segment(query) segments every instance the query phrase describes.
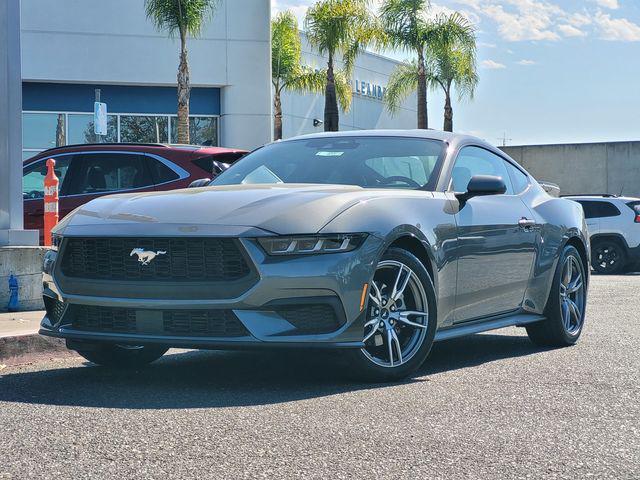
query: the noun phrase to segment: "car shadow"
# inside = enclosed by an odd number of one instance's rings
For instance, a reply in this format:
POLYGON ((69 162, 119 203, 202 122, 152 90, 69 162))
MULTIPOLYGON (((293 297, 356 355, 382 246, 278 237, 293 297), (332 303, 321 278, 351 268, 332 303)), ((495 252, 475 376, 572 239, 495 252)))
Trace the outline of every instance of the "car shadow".
MULTIPOLYGON (((349 368, 340 355, 327 351, 305 352, 289 350, 285 351, 240 352, 194 351, 167 355, 153 365, 134 371, 119 371, 95 366, 87 362, 82 365, 44 370, 10 373, 0 376, 0 401, 49 405, 141 409, 175 409, 262 405, 328 396, 350 391, 379 388, 394 388, 397 384, 373 384, 354 381, 349 375, 349 368)), ((399 384, 423 381, 422 377, 448 371, 476 366, 484 363, 533 354, 539 351, 525 336, 482 334, 435 344, 429 359, 413 378, 399 384)))

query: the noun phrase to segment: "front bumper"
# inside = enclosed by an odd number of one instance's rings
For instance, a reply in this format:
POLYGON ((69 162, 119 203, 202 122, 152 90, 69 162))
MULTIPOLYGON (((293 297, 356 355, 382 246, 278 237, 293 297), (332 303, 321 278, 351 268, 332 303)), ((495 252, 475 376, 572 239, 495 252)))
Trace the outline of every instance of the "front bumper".
MULTIPOLYGON (((282 257, 267 256, 253 238, 240 238, 241 243, 257 272, 258 280, 251 288, 235 298, 185 298, 184 292, 176 293, 175 285, 166 294, 152 298, 138 298, 130 291, 125 295, 112 295, 108 287, 98 295, 65 294, 56 280, 57 253, 49 252, 45 260, 44 291, 47 314, 41 324, 40 334, 67 339, 73 342, 114 342, 126 344, 161 344, 172 347, 217 349, 297 347, 362 348, 364 313, 361 309, 363 286, 371 280, 382 245, 381 240, 371 234, 357 250, 345 253, 282 257), (239 322, 239 329, 235 329, 233 335, 221 334, 219 329, 207 330, 203 325, 211 325, 221 316, 239 322), (118 320, 119 329, 106 330, 92 320, 105 317, 105 311, 118 320), (324 321, 321 312, 333 312, 336 321, 335 328, 314 327, 315 320, 324 321), (186 317, 192 318, 198 328, 176 329, 186 317)), ((121 292, 122 288, 116 284, 112 291, 121 292)))

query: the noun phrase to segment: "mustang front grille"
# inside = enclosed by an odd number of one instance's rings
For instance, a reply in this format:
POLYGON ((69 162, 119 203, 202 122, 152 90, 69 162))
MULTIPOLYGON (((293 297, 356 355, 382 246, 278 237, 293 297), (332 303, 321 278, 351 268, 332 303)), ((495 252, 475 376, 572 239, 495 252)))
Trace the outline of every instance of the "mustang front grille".
POLYGON ((74 329, 99 333, 124 333, 145 335, 203 337, 240 337, 249 335, 248 331, 231 310, 138 310, 127 308, 78 305, 70 305, 64 321, 69 321, 74 329))
POLYGON ((243 255, 237 240, 226 238, 201 238, 197 237, 173 238, 100 238, 70 238, 66 239, 62 252, 61 271, 65 277, 82 279, 162 282, 186 281, 199 282, 217 282, 238 280, 248 276, 252 272, 243 255))

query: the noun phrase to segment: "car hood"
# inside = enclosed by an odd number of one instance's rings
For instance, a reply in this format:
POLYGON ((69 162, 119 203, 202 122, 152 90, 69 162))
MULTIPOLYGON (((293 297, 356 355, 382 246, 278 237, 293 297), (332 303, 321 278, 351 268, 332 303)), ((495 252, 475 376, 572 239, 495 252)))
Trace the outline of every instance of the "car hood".
POLYGON ((98 198, 80 207, 62 221, 56 231, 63 234, 66 229, 79 230, 72 227, 91 227, 102 232, 109 231, 109 226, 137 224, 150 227, 147 231, 158 231, 158 224, 191 225, 254 227, 278 234, 315 233, 346 209, 373 196, 380 196, 380 190, 370 190, 355 186, 327 185, 277 184, 273 185, 247 185, 217 186, 169 191, 114 195, 98 198))

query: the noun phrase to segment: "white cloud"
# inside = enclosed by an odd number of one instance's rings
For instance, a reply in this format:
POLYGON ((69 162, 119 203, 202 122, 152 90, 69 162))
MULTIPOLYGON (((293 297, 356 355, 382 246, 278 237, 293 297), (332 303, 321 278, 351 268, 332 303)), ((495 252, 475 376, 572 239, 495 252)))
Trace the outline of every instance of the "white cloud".
POLYGON ((314 0, 272 0, 271 5, 271 12, 273 16, 282 11, 288 10, 292 11, 298 20, 299 28, 303 29, 304 18, 308 9, 314 2, 314 0))
POLYGON ((560 33, 565 37, 583 37, 587 35, 585 32, 576 27, 572 25, 566 24, 560 24, 557 28, 560 33))
MULTIPOLYGON (((619 0, 592 0, 581 2, 583 6, 577 10, 571 11, 560 6, 560 0, 448 0, 449 4, 455 4, 455 9, 442 5, 446 0, 438 0, 432 3, 431 15, 442 13, 448 14, 457 10, 477 26, 484 19, 488 19, 495 23, 499 35, 502 39, 513 42, 526 41, 557 41, 567 38, 585 37, 597 31, 599 38, 610 41, 640 41, 640 26, 627 18, 611 18, 610 13, 604 13, 602 9, 618 10, 620 6, 619 0)), ((272 15, 284 10, 292 10, 298 19, 302 29, 304 17, 308 9, 317 0, 272 0, 272 15)), ((376 12, 383 0, 372 0, 371 9, 376 12)), ((496 44, 479 42, 479 47, 494 48, 496 44)))
POLYGON ((592 19, 589 14, 583 13, 573 13, 566 18, 567 23, 575 27, 579 27, 589 25, 593 23, 592 19))
POLYGON ((505 65, 490 59, 489 60, 485 60, 481 62, 481 66, 486 69, 496 70, 499 69, 505 69, 506 67, 505 65))
POLYGON ((612 19, 609 14, 598 12, 594 18, 594 20, 600 34, 600 38, 610 41, 618 41, 635 42, 640 41, 640 26, 624 18, 612 19))
POLYGON ((618 0, 593 0, 601 7, 610 9, 615 10, 619 8, 619 5, 618 0))
POLYGON ((531 60, 524 59, 517 62, 518 65, 527 66, 532 66, 537 64, 537 62, 532 60, 531 60))

